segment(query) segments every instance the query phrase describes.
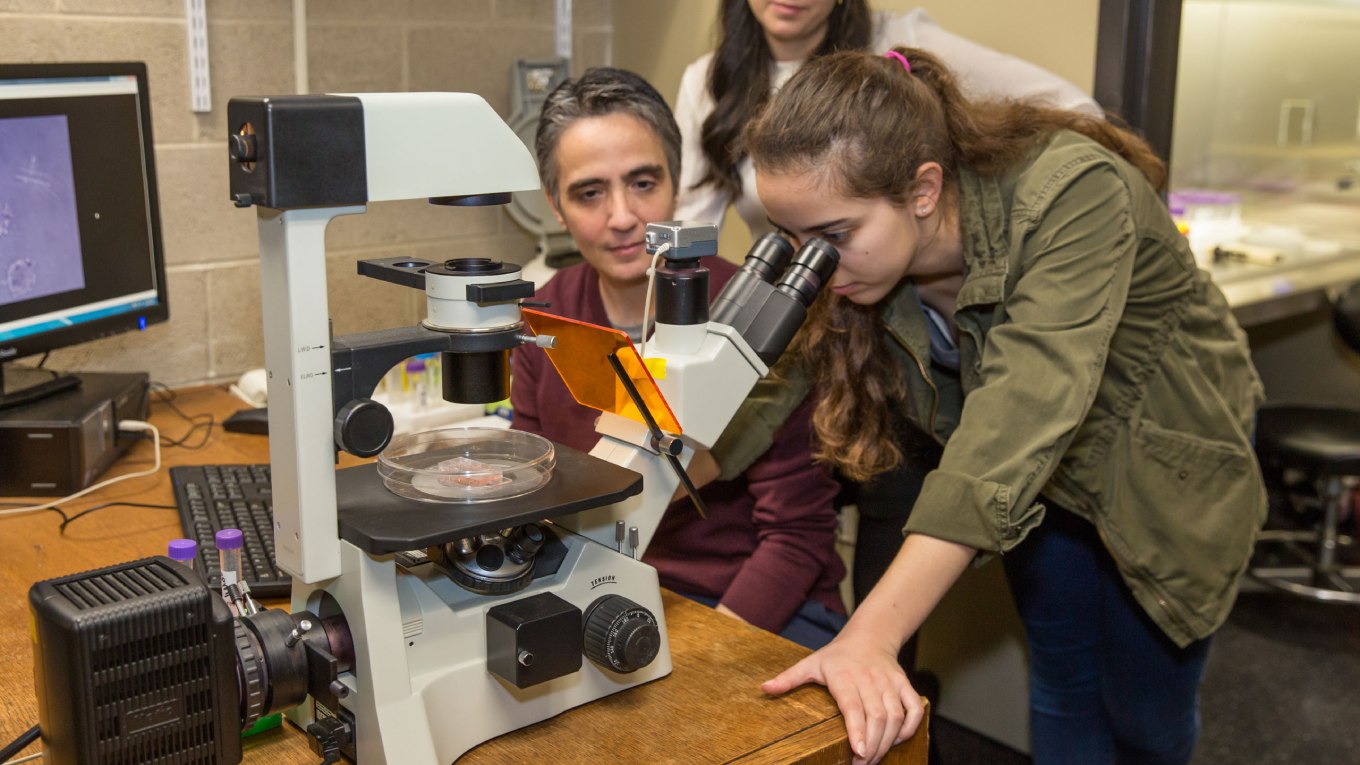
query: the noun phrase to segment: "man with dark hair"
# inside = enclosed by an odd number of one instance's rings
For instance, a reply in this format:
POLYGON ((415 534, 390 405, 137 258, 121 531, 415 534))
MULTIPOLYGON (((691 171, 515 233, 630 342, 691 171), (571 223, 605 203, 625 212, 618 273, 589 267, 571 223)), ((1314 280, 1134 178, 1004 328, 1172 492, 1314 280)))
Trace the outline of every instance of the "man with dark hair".
MULTIPOLYGON (((545 192, 559 221, 568 230, 586 262, 558 272, 538 294, 554 314, 620 329, 640 341, 650 258, 645 251, 645 224, 673 218, 680 166, 680 132, 664 99, 638 75, 614 68, 595 68, 553 90, 543 106, 535 148, 545 192)), ((725 613, 813 648, 829 642, 846 620, 838 585, 846 572, 834 548, 836 518, 832 503, 838 488, 826 469, 811 462, 810 399, 781 427, 770 449, 736 480, 712 482, 701 491, 711 515, 701 520, 687 499, 672 504, 661 521, 643 560, 657 568, 663 585, 725 613)), ((575 402, 541 350, 527 345, 514 353, 512 395, 514 426, 586 451, 598 440, 593 427, 597 413, 575 402)), ((709 258, 711 299, 736 272, 730 261, 709 258)))

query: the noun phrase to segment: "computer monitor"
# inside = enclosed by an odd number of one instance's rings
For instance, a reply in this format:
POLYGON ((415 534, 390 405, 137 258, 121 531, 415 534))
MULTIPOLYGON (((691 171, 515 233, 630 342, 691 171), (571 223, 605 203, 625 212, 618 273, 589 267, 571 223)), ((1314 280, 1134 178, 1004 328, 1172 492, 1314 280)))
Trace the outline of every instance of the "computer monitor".
POLYGON ((158 207, 146 65, 142 63, 0 64, 0 382, 0 408, 19 405, 79 384, 78 377, 8 362, 24 357, 122 332, 137 330, 169 318, 158 207))

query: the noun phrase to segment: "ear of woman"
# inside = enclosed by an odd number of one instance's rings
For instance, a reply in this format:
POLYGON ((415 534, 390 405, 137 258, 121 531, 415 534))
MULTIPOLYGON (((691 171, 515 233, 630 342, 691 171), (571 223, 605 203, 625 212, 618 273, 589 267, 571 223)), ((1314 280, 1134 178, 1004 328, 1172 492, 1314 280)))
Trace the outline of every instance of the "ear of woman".
POLYGON ((942 167, 938 162, 924 162, 916 171, 912 185, 913 193, 912 198, 915 202, 915 213, 920 217, 926 217, 934 212, 944 188, 944 175, 942 167))

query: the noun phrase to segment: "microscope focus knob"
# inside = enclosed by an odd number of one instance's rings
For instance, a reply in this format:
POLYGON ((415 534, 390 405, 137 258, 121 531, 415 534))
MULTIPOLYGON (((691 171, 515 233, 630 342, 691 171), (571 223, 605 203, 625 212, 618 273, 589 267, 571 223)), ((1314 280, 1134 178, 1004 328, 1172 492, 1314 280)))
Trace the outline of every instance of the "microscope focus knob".
POLYGON ((337 413, 334 423, 334 434, 336 445, 348 453, 361 457, 370 457, 379 454, 389 443, 394 432, 394 421, 390 412, 381 404, 370 399, 356 399, 345 404, 337 413))
POLYGON ((648 609, 620 595, 608 595, 597 599, 589 606, 584 617, 584 654, 600 666, 618 673, 629 673, 645 667, 655 659, 660 650, 661 638, 658 620, 648 609))

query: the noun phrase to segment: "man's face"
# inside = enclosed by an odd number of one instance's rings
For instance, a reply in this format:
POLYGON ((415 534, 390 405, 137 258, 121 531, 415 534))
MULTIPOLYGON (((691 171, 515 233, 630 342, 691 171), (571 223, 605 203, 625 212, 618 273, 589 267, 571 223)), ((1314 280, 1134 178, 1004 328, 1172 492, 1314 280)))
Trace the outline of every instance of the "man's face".
POLYGON ((601 279, 620 287, 644 282, 650 258, 645 251, 645 224, 672 218, 675 206, 675 195, 661 139, 645 122, 630 114, 620 112, 577 120, 561 134, 555 154, 558 171, 558 201, 553 210, 585 259, 599 272, 601 279))

